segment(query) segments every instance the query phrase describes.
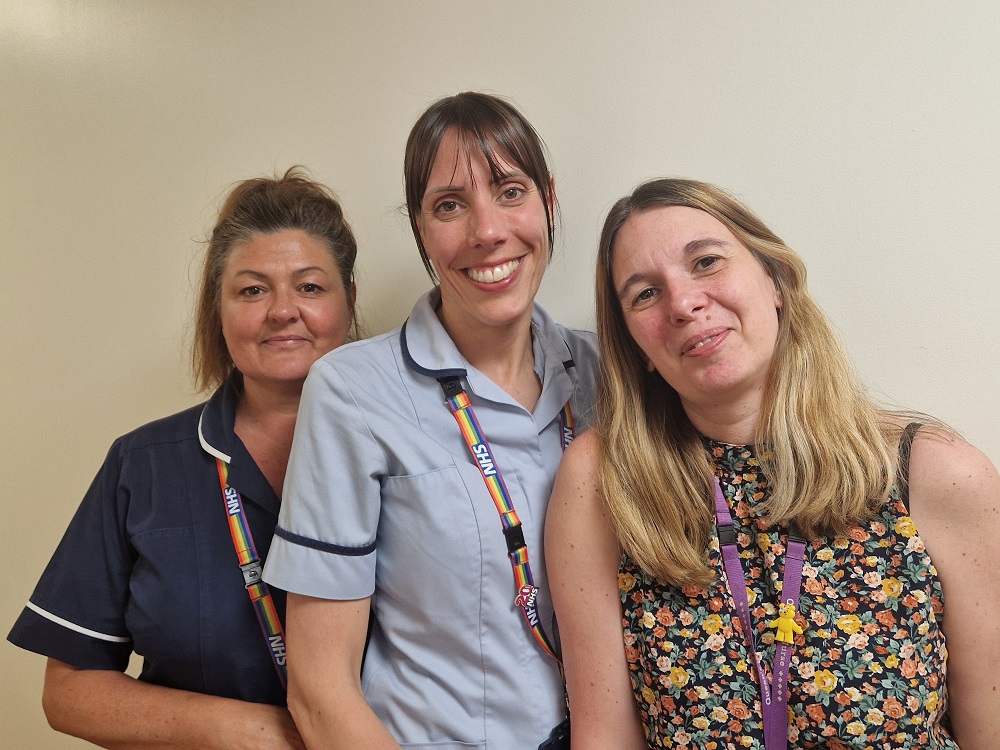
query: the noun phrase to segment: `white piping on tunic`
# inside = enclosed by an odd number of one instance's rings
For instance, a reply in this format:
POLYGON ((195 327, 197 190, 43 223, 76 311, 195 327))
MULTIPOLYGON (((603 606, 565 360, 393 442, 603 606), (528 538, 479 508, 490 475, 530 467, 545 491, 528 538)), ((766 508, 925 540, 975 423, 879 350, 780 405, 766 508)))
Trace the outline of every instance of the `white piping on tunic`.
POLYGON ((206 452, 228 464, 231 463, 231 457, 215 448, 209 444, 203 434, 202 427, 202 423, 204 415, 204 409, 199 417, 198 432, 199 441, 202 447, 206 452))
POLYGON ((53 622, 76 632, 95 638, 106 641, 117 643, 126 643, 131 642, 130 638, 104 634, 75 624, 49 612, 28 601, 25 606, 43 617, 53 622))

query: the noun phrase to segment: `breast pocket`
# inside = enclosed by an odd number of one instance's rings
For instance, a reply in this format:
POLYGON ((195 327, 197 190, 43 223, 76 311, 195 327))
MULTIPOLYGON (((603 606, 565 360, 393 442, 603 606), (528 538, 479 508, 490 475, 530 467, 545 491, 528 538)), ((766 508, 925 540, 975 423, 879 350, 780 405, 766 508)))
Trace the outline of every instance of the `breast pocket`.
POLYGON ((417 475, 391 477, 384 484, 377 542, 378 556, 377 578, 379 590, 392 596, 417 597, 426 612, 457 605, 466 610, 471 599, 478 599, 482 570, 481 524, 467 480, 456 467, 452 466, 417 475))

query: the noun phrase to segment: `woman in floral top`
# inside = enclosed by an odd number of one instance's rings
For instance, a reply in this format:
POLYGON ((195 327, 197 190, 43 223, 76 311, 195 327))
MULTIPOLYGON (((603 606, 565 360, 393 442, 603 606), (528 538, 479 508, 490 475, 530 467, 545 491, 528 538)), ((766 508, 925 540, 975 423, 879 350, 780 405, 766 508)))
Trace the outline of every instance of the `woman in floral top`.
POLYGON ((560 468, 547 523, 546 556, 559 621, 573 724, 573 748, 934 748, 991 749, 1000 747, 1000 580, 990 567, 993 533, 1000 510, 1000 475, 985 456, 940 424, 921 426, 874 405, 858 382, 829 324, 806 290, 803 261, 746 208, 719 188, 687 180, 656 180, 641 186, 611 209, 601 238, 597 277, 598 327, 604 366, 597 427, 574 442, 560 468))

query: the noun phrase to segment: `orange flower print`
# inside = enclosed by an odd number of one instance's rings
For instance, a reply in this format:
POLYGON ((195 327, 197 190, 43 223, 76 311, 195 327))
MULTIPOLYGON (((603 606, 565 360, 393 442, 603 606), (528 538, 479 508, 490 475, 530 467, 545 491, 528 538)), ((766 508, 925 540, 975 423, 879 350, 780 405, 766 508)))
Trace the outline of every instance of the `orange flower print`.
POLYGON ((854 526, 849 529, 848 534, 851 539, 857 542, 866 542, 870 535, 863 529, 857 526, 854 526))
POLYGON ((803 583, 803 587, 807 593, 814 595, 819 595, 823 593, 824 588, 821 582, 814 578, 806 578, 803 583))
POLYGON ((825 712, 823 706, 813 703, 806 705, 806 713, 816 724, 821 723, 825 718, 825 712))
POLYGON ((902 704, 893 696, 888 696, 882 704, 882 709, 886 716, 897 719, 901 718, 905 715, 906 710, 902 704))
POLYGON ((746 704, 739 698, 732 698, 727 702, 727 707, 729 714, 738 719, 743 720, 750 718, 750 711, 746 704))
POLYGON ((672 611, 665 607, 660 607, 657 611, 655 617, 659 623, 666 627, 670 627, 674 625, 676 621, 675 617, 672 611))
MULTIPOLYGON (((958 750, 940 723, 948 709, 944 669, 945 648, 940 626, 941 581, 895 489, 886 503, 861 525, 849 528, 843 537, 815 537, 806 546, 797 622, 806 628, 795 640, 789 672, 789 747, 927 749, 958 750)), ((705 553, 716 580, 706 587, 675 588, 647 574, 625 555, 619 568, 623 625, 630 677, 651 746, 708 750, 763 749, 763 715, 757 674, 731 596, 714 534, 705 553)), ((773 631, 766 628, 780 604, 788 527, 769 523, 766 505, 772 492, 753 463, 751 448, 711 443, 713 463, 733 515, 738 548, 747 587, 753 636, 767 672, 774 660, 773 631)))
POLYGON ((895 616, 890 610, 880 610, 875 616, 877 621, 886 629, 891 629, 895 627, 897 621, 895 616))

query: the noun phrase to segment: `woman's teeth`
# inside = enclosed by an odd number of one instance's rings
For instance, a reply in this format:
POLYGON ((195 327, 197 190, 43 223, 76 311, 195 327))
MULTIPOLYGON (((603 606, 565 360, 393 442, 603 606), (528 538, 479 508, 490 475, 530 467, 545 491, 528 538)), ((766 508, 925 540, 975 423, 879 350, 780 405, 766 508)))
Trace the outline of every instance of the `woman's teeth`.
POLYGON ((696 343, 691 349, 696 349, 701 347, 714 340, 715 336, 710 336, 703 340, 696 343))
POLYGON ((484 269, 472 268, 466 269, 467 275, 475 281, 482 283, 495 283, 503 280, 507 278, 517 269, 520 264, 520 259, 515 259, 496 267, 484 269))

